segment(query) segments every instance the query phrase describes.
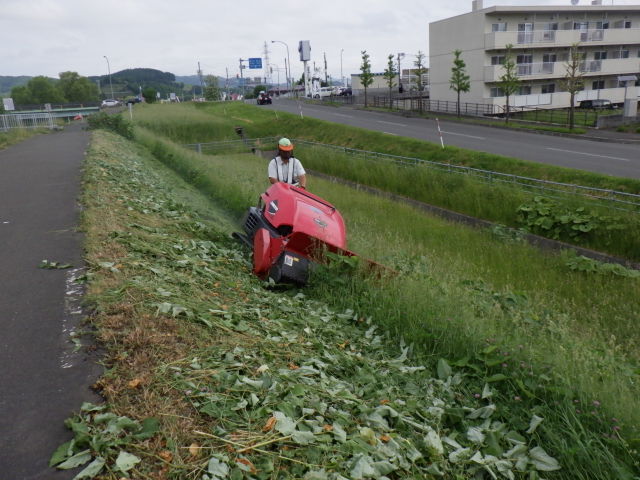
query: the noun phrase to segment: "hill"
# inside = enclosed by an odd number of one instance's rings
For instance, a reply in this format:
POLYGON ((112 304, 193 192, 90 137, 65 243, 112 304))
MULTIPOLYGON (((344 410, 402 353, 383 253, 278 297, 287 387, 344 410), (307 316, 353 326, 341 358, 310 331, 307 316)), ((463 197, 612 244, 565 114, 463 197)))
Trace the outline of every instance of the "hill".
POLYGON ((33 77, 29 76, 0 76, 0 96, 5 97, 9 96, 12 88, 18 86, 24 85, 33 77))

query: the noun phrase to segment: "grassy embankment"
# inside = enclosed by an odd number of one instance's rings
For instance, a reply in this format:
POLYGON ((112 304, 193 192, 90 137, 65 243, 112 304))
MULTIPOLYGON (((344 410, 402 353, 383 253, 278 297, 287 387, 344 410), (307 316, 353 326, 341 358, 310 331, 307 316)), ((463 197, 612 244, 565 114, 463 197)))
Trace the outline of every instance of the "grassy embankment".
MULTIPOLYGON (((622 438, 633 438, 637 411, 629 353, 635 341, 636 281, 569 272, 559 258, 545 257, 529 247, 431 219, 408 208, 314 179, 312 190, 332 200, 347 217, 352 247, 396 267, 402 274, 387 285, 355 283, 330 275, 305 294, 357 310, 342 316, 298 296, 265 290, 249 275, 246 260, 214 230, 229 228, 223 216, 132 144, 100 133, 93 143, 86 170, 85 215, 91 300, 96 304, 99 336, 108 348, 111 370, 101 382, 110 412, 135 418, 160 417, 160 435, 145 439, 154 428, 129 425, 130 434, 118 444, 114 438, 127 422, 104 412, 85 413, 76 425, 76 438, 83 436, 86 425, 106 463, 93 463, 117 479, 118 450, 128 450, 137 457, 123 455, 119 465, 135 476, 186 478, 233 469, 232 478, 244 478, 256 467, 256 478, 296 478, 315 470, 313 478, 332 478, 319 468, 353 477, 428 478, 440 470, 449 478, 471 478, 478 469, 532 471, 548 478, 631 478, 633 449, 622 438), (411 364, 391 359, 399 354, 365 322, 351 320, 369 316, 392 338, 405 337, 411 364), (536 446, 559 458, 562 470, 543 472, 555 465, 536 446), (198 218, 192 208, 216 219, 198 218), (383 215, 371 217, 372 208, 383 215)), ((183 150, 147 132, 139 131, 139 140, 216 202, 238 215, 263 187, 264 162, 252 156, 203 157, 183 150)))
MULTIPOLYGON (((489 184, 475 180, 467 175, 455 175, 423 168, 405 168, 346 155, 318 148, 299 147, 297 151, 307 167, 476 217, 517 228, 526 227, 536 233, 633 260, 640 261, 640 220, 636 214, 607 210, 583 199, 560 195, 553 205, 535 203, 533 194, 511 185, 489 184), (536 217, 524 221, 517 211, 522 204, 530 205, 536 217)), ((640 181, 618 178, 545 165, 451 147, 441 149, 438 145, 412 139, 396 137, 391 142, 388 135, 311 119, 302 119, 292 115, 263 110, 248 105, 218 104, 204 107, 184 106, 151 106, 137 111, 136 122, 179 143, 194 143, 237 138, 233 129, 236 125, 243 126, 249 138, 285 134, 291 137, 404 156, 489 170, 552 181, 577 184, 632 193, 640 193, 640 181)))
MULTIPOLYGON (((582 412, 573 401, 606 403, 619 419, 622 415, 633 425, 637 425, 637 387, 634 380, 638 359, 635 349, 638 279, 619 280, 570 272, 561 258, 545 256, 527 246, 498 242, 487 233, 471 231, 433 220, 416 221, 416 212, 384 201, 359 196, 353 192, 314 180, 313 190, 332 199, 344 213, 351 228, 351 238, 353 248, 409 274, 407 280, 369 292, 360 285, 352 285, 354 295, 336 295, 336 288, 325 292, 326 301, 370 312, 392 332, 405 335, 423 355, 428 352, 454 360, 480 358, 485 339, 495 339, 504 351, 528 365, 534 365, 538 375, 543 365, 551 365, 552 375, 540 383, 533 382, 534 396, 547 402, 547 418, 553 418, 547 434, 559 445, 568 440, 559 425, 588 422, 588 418, 573 418, 582 412), (552 393, 558 387, 565 393, 556 398, 552 393)), ((140 132, 139 137, 162 158, 214 198, 239 214, 263 187, 254 183, 263 176, 264 161, 253 159, 253 167, 237 158, 232 161, 190 155, 159 142, 152 134, 140 132)), ((522 397, 524 385, 513 370, 504 388, 505 396, 522 397)), ((583 426, 576 428, 572 442, 581 443, 578 432, 583 426)))
POLYGON ((44 130, 30 129, 11 129, 7 132, 0 132, 0 149, 5 148, 13 144, 18 143, 36 134, 45 132, 44 130))

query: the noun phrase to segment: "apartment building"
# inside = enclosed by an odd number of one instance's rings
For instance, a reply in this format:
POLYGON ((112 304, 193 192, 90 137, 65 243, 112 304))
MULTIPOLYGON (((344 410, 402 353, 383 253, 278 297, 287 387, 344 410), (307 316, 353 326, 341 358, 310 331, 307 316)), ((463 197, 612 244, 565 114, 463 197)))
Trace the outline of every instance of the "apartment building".
POLYGON ((565 75, 570 46, 577 43, 583 59, 580 64, 585 89, 577 94, 576 100, 595 99, 608 99, 616 103, 623 103, 625 98, 636 97, 639 89, 619 81, 619 77, 635 75, 640 77, 640 5, 628 6, 602 5, 596 0, 589 5, 545 6, 492 6, 484 9, 482 0, 473 0, 471 12, 431 23, 429 33, 431 99, 456 100, 456 93, 449 88, 454 49, 460 49, 471 84, 469 93, 462 94, 461 101, 466 102, 505 105, 505 98, 500 85, 500 78, 504 73, 503 64, 507 45, 511 44, 518 75, 521 81, 518 93, 509 100, 512 105, 545 108, 568 107, 570 102, 570 94, 562 89, 562 80, 565 75))

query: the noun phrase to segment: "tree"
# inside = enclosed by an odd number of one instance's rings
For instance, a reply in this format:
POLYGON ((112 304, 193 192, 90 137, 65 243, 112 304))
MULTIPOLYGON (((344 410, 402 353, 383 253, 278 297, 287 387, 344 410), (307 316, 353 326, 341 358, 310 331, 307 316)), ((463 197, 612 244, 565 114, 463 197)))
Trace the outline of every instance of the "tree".
POLYGON ((365 50, 361 52, 362 56, 362 63, 360 67, 361 74, 360 79, 362 85, 364 89, 364 94, 365 100, 364 104, 366 109, 368 104, 367 99, 367 90, 369 86, 373 84, 373 75, 371 72, 371 65, 369 61, 370 57, 365 50))
POLYGON ((503 65, 504 73, 500 78, 500 87, 506 99, 505 119, 505 123, 508 123, 510 110, 509 99, 518 89, 520 85, 520 80, 517 75, 517 66, 513 56, 512 50, 513 46, 512 44, 507 44, 503 65))
POLYGON ((387 69, 384 70, 383 76, 386 80, 387 85, 389 89, 389 108, 392 109, 392 90, 396 85, 394 81, 397 71, 396 73, 394 62, 394 55, 389 53, 388 58, 388 62, 387 69))
POLYGON ((462 51, 457 48, 454 52, 453 66, 451 70, 452 73, 450 81, 450 89, 454 90, 457 94, 457 116, 460 117, 460 96, 461 92, 467 93, 470 89, 470 77, 466 73, 466 63, 460 58, 462 51))
POLYGON ((563 79, 560 83, 562 89, 570 93, 569 126, 571 130, 574 128, 575 101, 575 94, 584 89, 584 85, 582 69, 582 63, 584 59, 584 53, 580 52, 578 48, 579 44, 575 43, 569 48, 569 56, 565 65, 566 73, 563 79))
POLYGON ((25 86, 19 87, 14 87, 11 94, 16 104, 26 105, 31 104, 58 103, 65 103, 65 97, 57 86, 54 80, 44 76, 38 76, 31 79, 25 86))
POLYGON ((157 98, 157 90, 151 87, 147 87, 143 89, 142 94, 144 98, 146 103, 150 103, 150 104, 155 102, 157 98))
POLYGON ((422 51, 418 51, 418 53, 414 62, 414 73, 416 76, 416 86, 418 90, 419 94, 419 112, 422 113, 423 111, 423 105, 422 98, 424 90, 425 85, 423 77, 427 73, 427 69, 424 63, 426 56, 422 51))
POLYGON ((217 76, 211 75, 207 75, 204 80, 205 84, 204 92, 204 96, 207 101, 217 101, 221 99, 221 91, 219 87, 219 81, 217 76))
POLYGON ((90 102, 99 100, 99 92, 97 86, 86 77, 82 77, 76 72, 67 71, 59 74, 60 80, 57 84, 57 86, 65 98, 67 102, 74 103, 79 103, 90 102))

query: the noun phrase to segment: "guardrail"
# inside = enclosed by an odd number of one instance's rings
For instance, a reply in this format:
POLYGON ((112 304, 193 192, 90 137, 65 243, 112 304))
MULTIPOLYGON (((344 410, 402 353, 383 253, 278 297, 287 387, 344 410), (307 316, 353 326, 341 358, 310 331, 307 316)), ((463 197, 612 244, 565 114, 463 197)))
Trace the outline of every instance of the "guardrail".
MULTIPOLYGON (((435 100, 419 97, 403 97, 403 98, 383 96, 372 96, 372 105, 376 107, 402 111, 428 111, 457 114, 457 101, 452 101, 435 100)), ((481 116, 492 116, 502 113, 502 107, 494 104, 468 103, 460 102, 460 113, 464 115, 481 116)))
MULTIPOLYGON (((447 174, 457 174, 466 175, 484 183, 510 186, 548 197, 556 197, 560 195, 578 197, 592 201, 603 207, 618 210, 630 211, 640 213, 640 195, 618 191, 532 178, 440 162, 363 150, 316 142, 300 139, 291 139, 297 147, 305 146, 350 155, 370 161, 391 163, 404 167, 410 167, 421 166, 434 169, 447 174)), ((237 153, 260 150, 273 150, 277 142, 277 137, 265 137, 261 138, 182 145, 197 152, 216 154, 232 152, 237 153)))
POLYGON ((11 129, 22 128, 26 129, 43 128, 54 129, 54 123, 53 116, 49 113, 28 113, 26 114, 16 114, 0 115, 0 131, 5 132, 11 129))

